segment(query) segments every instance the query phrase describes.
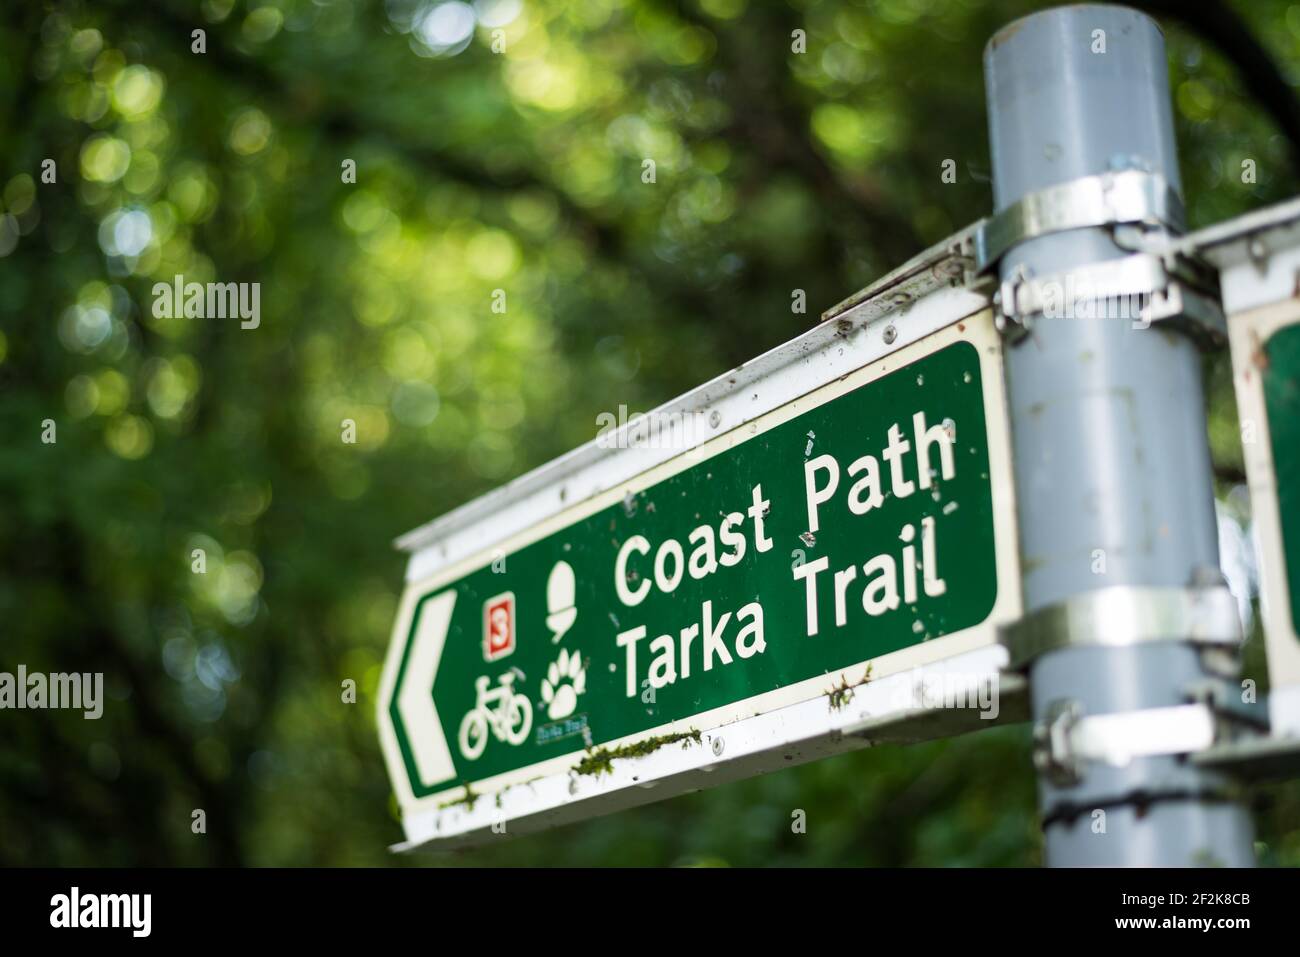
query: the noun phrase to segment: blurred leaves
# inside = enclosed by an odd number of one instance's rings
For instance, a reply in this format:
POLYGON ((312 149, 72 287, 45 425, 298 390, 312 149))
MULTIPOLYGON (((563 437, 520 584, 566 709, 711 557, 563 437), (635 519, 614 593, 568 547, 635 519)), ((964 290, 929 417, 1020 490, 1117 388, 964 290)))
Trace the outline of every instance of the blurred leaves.
MULTIPOLYGON (((789 338, 822 310, 991 207, 980 57, 986 38, 1033 3, 532 0, 203 0, 49 0, 6 8, 0 28, 0 458, 0 613, 6 623, 1 668, 106 672, 106 716, 6 714, 0 757, 0 863, 379 864, 400 835, 375 737, 374 694, 403 571, 392 537, 593 437, 598 411, 649 408, 789 338), (261 283, 261 324, 155 316, 153 285, 184 281, 261 283), (790 314, 793 289, 807 291, 809 315, 790 314), (57 445, 39 443, 42 420, 58 423, 57 445), (206 810, 208 834, 190 833, 192 809, 206 810), (957 160, 958 183, 939 183, 946 158, 957 160), (341 703, 343 680, 357 681, 358 704, 341 703), (792 53, 793 30, 806 31, 807 53, 792 53), (339 440, 344 419, 356 423, 356 444, 339 440), (656 161, 656 183, 642 183, 643 160, 656 161), (195 29, 206 30, 206 53, 191 52, 195 29)), ((452 858, 445 863, 622 864, 1031 864, 1040 854, 1026 730, 1018 727, 918 747, 867 751, 452 858), (791 833, 794 810, 807 811, 807 835, 791 833)), ((1171 25, 1170 66, 1191 219, 1200 226, 1294 193, 1286 145, 1212 48, 1171 25), (1242 158, 1258 162, 1258 183, 1239 183, 1242 158)), ((1300 68, 1300 20, 1288 4, 1268 1, 1243 12, 1290 77, 1300 68)), ((1239 468, 1229 376, 1221 357, 1208 367, 1217 460, 1239 468)), ((1261 822, 1276 860, 1300 862, 1296 789, 1279 791, 1261 822)))

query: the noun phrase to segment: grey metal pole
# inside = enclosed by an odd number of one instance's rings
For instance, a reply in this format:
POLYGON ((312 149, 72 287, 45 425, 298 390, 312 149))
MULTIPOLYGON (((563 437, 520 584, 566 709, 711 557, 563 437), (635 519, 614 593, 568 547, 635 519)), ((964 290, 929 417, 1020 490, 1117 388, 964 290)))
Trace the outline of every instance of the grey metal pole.
MULTIPOLYGON (((1028 335, 1007 350, 1006 366, 1017 486, 1023 593, 1028 613, 1094 590, 1120 585, 1186 588, 1218 580, 1218 552, 1199 353, 1185 333, 1156 324, 1144 329, 1119 319, 1039 318, 1028 335)), ((1125 7, 1081 5, 1047 10, 1010 24, 991 39, 984 57, 996 209, 1001 210, 1033 192, 1084 177, 1131 168, 1161 174, 1181 194, 1162 31, 1149 17, 1125 7)), ((1072 784, 1041 775, 1039 790, 1048 864, 1055 866, 1253 865, 1252 822, 1226 780, 1177 756, 1160 754, 1119 764, 1086 761, 1072 784)), ((1226 676, 1213 658, 1186 641, 1166 640, 1111 647, 1077 645, 1041 653, 1029 667, 1033 713, 1040 725, 1069 704, 1082 715, 1119 715, 1186 704, 1189 687, 1226 676)), ((1001 277, 1047 276, 1126 255, 1106 228, 1081 228, 1033 238, 1013 247, 999 265, 1001 277)))

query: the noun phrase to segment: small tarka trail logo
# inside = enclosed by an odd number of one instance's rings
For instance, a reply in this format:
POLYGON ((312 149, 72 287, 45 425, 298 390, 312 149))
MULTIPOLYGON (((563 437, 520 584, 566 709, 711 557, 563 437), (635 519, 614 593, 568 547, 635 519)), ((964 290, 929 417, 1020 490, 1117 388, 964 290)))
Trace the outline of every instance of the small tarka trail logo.
POLYGON ((514 691, 513 685, 517 675, 513 670, 499 675, 496 687, 491 687, 491 677, 486 675, 478 677, 475 682, 476 704, 463 718, 459 729, 458 742, 461 753, 467 760, 476 760, 485 750, 489 732, 498 740, 516 746, 524 743, 531 729, 533 714, 531 703, 526 695, 514 691))

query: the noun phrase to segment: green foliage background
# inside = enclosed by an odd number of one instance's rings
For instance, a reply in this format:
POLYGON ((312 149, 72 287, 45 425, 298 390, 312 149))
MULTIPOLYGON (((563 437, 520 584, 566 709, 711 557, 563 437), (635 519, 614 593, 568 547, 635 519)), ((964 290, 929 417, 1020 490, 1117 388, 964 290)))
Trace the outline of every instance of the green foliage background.
MULTIPOLYGON (((1028 2, 689 0, 524 0, 494 53, 492 27, 481 25, 464 47, 434 56, 405 30, 419 0, 28 0, 0 12, 0 670, 105 671, 111 699, 101 721, 53 712, 0 713, 0 864, 411 864, 384 849, 401 837, 375 735, 373 698, 404 569, 391 538, 593 437, 598 411, 649 408, 793 336, 825 308, 991 208, 980 54, 995 29, 1038 6, 1028 2), (151 316, 151 285, 180 273, 188 279, 261 282, 262 327, 151 316), (791 290, 807 290, 809 314, 791 315, 791 290), (358 423, 358 444, 340 443, 343 418, 358 423), (492 290, 507 290, 508 314, 490 312, 492 290), (357 680, 358 704, 341 703, 340 683, 357 680), (41 444, 42 420, 56 420, 58 444, 41 444), (192 809, 206 810, 207 834, 191 833, 192 809), (957 159, 957 183, 939 183, 946 158, 957 159), (791 53, 792 30, 807 30, 807 53, 791 53), (56 160, 57 184, 39 182, 44 159, 56 160), (657 183, 640 182, 645 157, 656 159, 657 183), (356 160, 356 185, 340 182, 344 159, 356 160), (206 53, 191 52, 191 31, 206 29, 206 53), (207 553, 206 575, 190 570, 195 548, 207 553)), ((1041 856, 1025 727, 926 745, 859 753, 433 862, 438 864, 1036 864, 1041 856), (807 835, 791 834, 793 809, 807 811, 807 835)), ((1189 215, 1195 227, 1292 195, 1298 188, 1287 145, 1213 48, 1171 24, 1167 31, 1189 215), (1257 161, 1258 183, 1239 183, 1242 159, 1257 161)), ((1291 79, 1300 71, 1300 8, 1273 0, 1235 4, 1291 79)), ((1263 861, 1300 863, 1300 790, 1265 791, 1258 817, 1263 861)), ((1242 480, 1227 362, 1209 361, 1213 443, 1224 491, 1242 480)))

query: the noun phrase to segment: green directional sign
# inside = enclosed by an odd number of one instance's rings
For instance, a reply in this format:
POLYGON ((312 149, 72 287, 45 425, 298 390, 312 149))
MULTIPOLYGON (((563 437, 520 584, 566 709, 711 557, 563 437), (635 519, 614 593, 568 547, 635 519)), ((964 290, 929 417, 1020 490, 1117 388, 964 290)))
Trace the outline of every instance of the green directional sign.
POLYGON ((1300 577, 1300 324, 1293 324, 1276 331, 1263 347, 1262 379, 1271 450, 1276 482, 1281 544, 1279 577, 1285 582, 1290 615, 1290 629, 1293 637, 1300 635, 1300 577))
POLYGON ((476 795, 558 766, 578 766, 614 745, 668 729, 678 737, 826 693, 829 675, 970 629, 988 619, 999 594, 983 346, 953 333, 906 361, 884 362, 829 384, 738 429, 684 452, 609 493, 573 507, 515 539, 407 589, 386 666, 380 716, 389 766, 404 804, 454 798, 465 785, 476 795))
MULTIPOLYGON (((1241 421, 1242 446, 1251 496, 1254 535, 1258 552, 1262 618, 1269 664, 1272 706, 1292 700, 1300 684, 1300 552, 1300 299, 1290 298, 1233 314, 1229 322, 1236 393, 1241 421)), ((1293 718, 1281 721, 1274 715, 1274 725, 1288 728, 1293 718)))

